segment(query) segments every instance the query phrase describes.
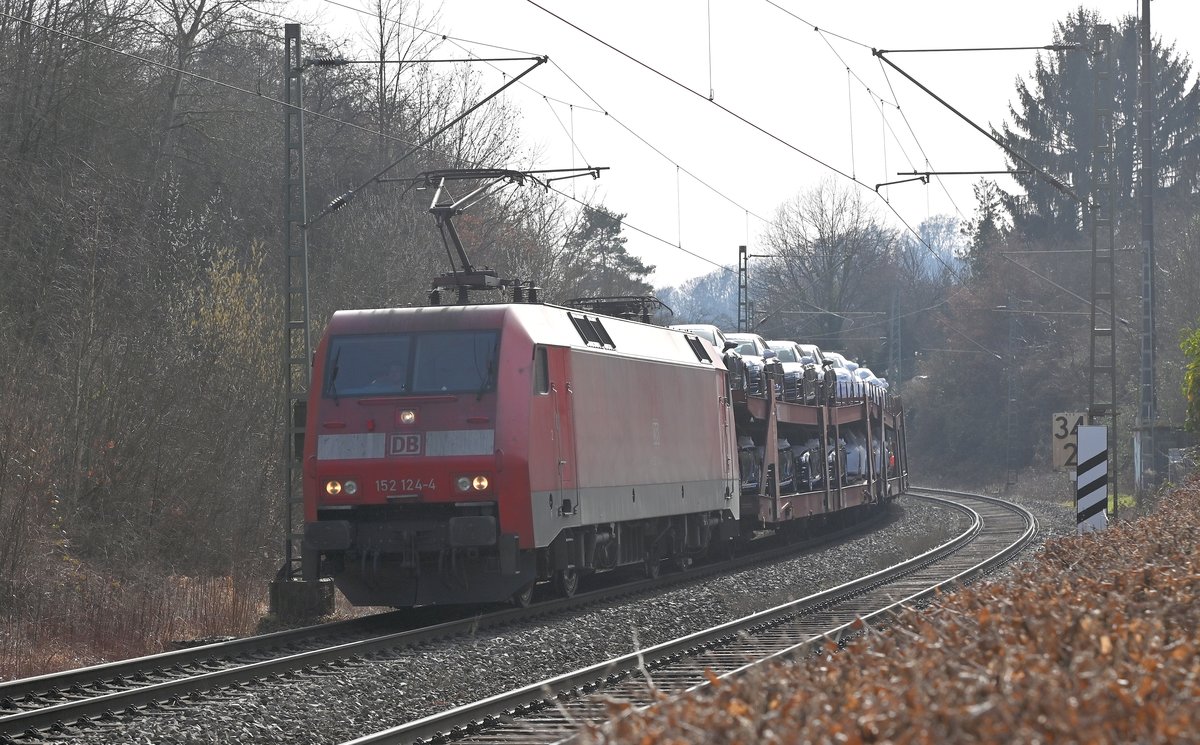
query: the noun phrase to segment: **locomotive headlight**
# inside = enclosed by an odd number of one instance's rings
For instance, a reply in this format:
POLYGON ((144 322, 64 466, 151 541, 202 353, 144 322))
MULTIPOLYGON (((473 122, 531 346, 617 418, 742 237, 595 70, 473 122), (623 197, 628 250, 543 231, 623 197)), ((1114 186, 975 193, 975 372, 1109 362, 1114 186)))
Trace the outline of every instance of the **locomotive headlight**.
POLYGON ((472 491, 481 492, 486 490, 490 487, 490 482, 489 478, 483 475, 464 475, 456 478, 455 483, 456 487, 459 492, 468 492, 472 491))
POLYGON ((344 483, 343 488, 344 492, 348 495, 352 496, 356 494, 358 489, 357 483, 353 480, 349 480, 344 483))
POLYGON ((402 410, 399 414, 399 421, 401 424, 408 425, 414 424, 416 420, 416 410, 402 410))
POLYGON ((332 496, 336 496, 342 492, 343 486, 341 482, 332 479, 325 484, 326 493, 332 496))

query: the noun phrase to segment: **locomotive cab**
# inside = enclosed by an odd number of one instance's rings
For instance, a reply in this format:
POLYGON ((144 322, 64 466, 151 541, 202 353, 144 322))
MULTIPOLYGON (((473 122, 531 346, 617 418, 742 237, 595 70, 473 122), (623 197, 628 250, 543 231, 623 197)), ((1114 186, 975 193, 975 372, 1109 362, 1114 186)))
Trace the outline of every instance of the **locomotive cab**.
POLYGON ((504 487, 496 441, 498 422, 497 391, 501 388, 502 334, 497 317, 486 317, 468 325, 446 321, 452 318, 431 308, 424 316, 403 316, 391 311, 358 311, 336 314, 317 352, 309 414, 309 440, 306 455, 306 547, 323 555, 325 571, 353 603, 405 606, 442 602, 454 583, 479 581, 480 576, 509 579, 496 590, 498 600, 531 581, 532 565, 522 567, 515 532, 504 532, 498 495, 504 487), (454 581, 427 582, 433 576, 454 581))

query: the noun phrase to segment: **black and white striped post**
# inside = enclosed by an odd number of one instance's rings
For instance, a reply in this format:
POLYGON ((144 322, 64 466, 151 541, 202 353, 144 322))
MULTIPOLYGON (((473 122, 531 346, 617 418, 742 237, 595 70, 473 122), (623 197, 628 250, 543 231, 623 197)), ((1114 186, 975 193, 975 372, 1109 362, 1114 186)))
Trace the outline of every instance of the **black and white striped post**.
POLYGON ((1108 482, 1108 426, 1080 425, 1077 431, 1078 450, 1076 488, 1077 530, 1079 534, 1107 528, 1108 482))

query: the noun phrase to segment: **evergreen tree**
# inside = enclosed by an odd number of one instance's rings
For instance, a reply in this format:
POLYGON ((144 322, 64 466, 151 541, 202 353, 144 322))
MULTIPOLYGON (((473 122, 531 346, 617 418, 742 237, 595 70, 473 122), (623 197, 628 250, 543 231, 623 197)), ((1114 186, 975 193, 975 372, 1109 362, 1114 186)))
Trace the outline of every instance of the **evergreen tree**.
POLYGON ((565 288, 571 297, 586 297, 650 295, 653 289, 646 279, 654 269, 626 251, 627 239, 621 233, 624 214, 614 213, 602 205, 584 209, 576 228, 567 238, 565 248, 570 264, 565 277, 565 288))
MULTIPOLYGON (((1039 55, 1031 79, 1018 82, 1017 103, 1009 107, 1013 122, 995 134, 1014 150, 1070 187, 1081 198, 1086 199, 1091 188, 1091 162, 1095 139, 1095 27, 1103 21, 1097 13, 1080 7, 1058 25, 1053 36, 1055 44, 1074 44, 1079 48, 1039 55)), ((1196 115, 1200 92, 1196 83, 1189 84, 1191 61, 1160 41, 1154 44, 1155 113, 1154 122, 1155 162, 1162 196, 1187 195, 1196 185, 1200 151, 1200 119, 1196 115)), ((1100 102, 1114 111, 1118 216, 1136 211, 1139 160, 1138 111, 1139 28, 1137 18, 1125 17, 1115 32, 1112 47, 1113 101, 1100 102)), ((1078 238, 1083 225, 1083 208, 1040 176, 1027 173, 1016 177, 1026 195, 1003 195, 1004 208, 1012 215, 1014 231, 1026 238, 1067 241, 1078 238)), ((1022 166, 1011 160, 1013 169, 1022 166)))
POLYGON ((1004 239, 1010 229, 1003 207, 1004 194, 994 180, 982 179, 972 187, 977 206, 975 215, 962 229, 963 236, 967 239, 966 258, 973 278, 983 278, 987 275, 986 265, 991 261, 992 253, 1004 239))

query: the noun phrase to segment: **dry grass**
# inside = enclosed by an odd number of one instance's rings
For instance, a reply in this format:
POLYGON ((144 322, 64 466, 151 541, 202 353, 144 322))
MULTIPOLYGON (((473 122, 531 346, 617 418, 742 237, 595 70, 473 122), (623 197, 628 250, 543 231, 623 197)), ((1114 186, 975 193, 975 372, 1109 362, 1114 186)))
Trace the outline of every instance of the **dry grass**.
POLYGON ((0 613, 0 680, 14 679, 165 651, 177 642, 208 637, 250 633, 264 610, 265 583, 261 581, 236 581, 228 576, 197 578, 176 576, 139 581, 118 581, 90 571, 66 558, 64 566, 10 596, 15 602, 0 613))
MULTIPOLYGON (((66 555, 55 554, 60 563, 44 569, 38 578, 27 578, 3 599, 8 603, 0 608, 0 682, 167 651, 202 640, 264 633, 317 622, 314 618, 290 624, 267 614, 268 577, 191 577, 174 575, 120 581, 100 575, 66 555)), ((354 608, 337 592, 334 613, 324 621, 348 619, 390 610, 386 608, 354 608)))
POLYGON ((951 595, 929 610, 907 612, 890 629, 859 638, 840 653, 833 644, 818 659, 757 668, 745 677, 713 682, 704 695, 671 700, 643 713, 627 713, 615 704, 613 730, 590 732, 592 742, 656 745, 667 743, 787 743, 1114 742, 1163 743, 1200 742, 1196 703, 1200 695, 1200 484, 1196 481, 1164 498, 1155 513, 1090 536, 1052 539, 1037 559, 1018 567, 1004 583, 982 584, 951 595))

